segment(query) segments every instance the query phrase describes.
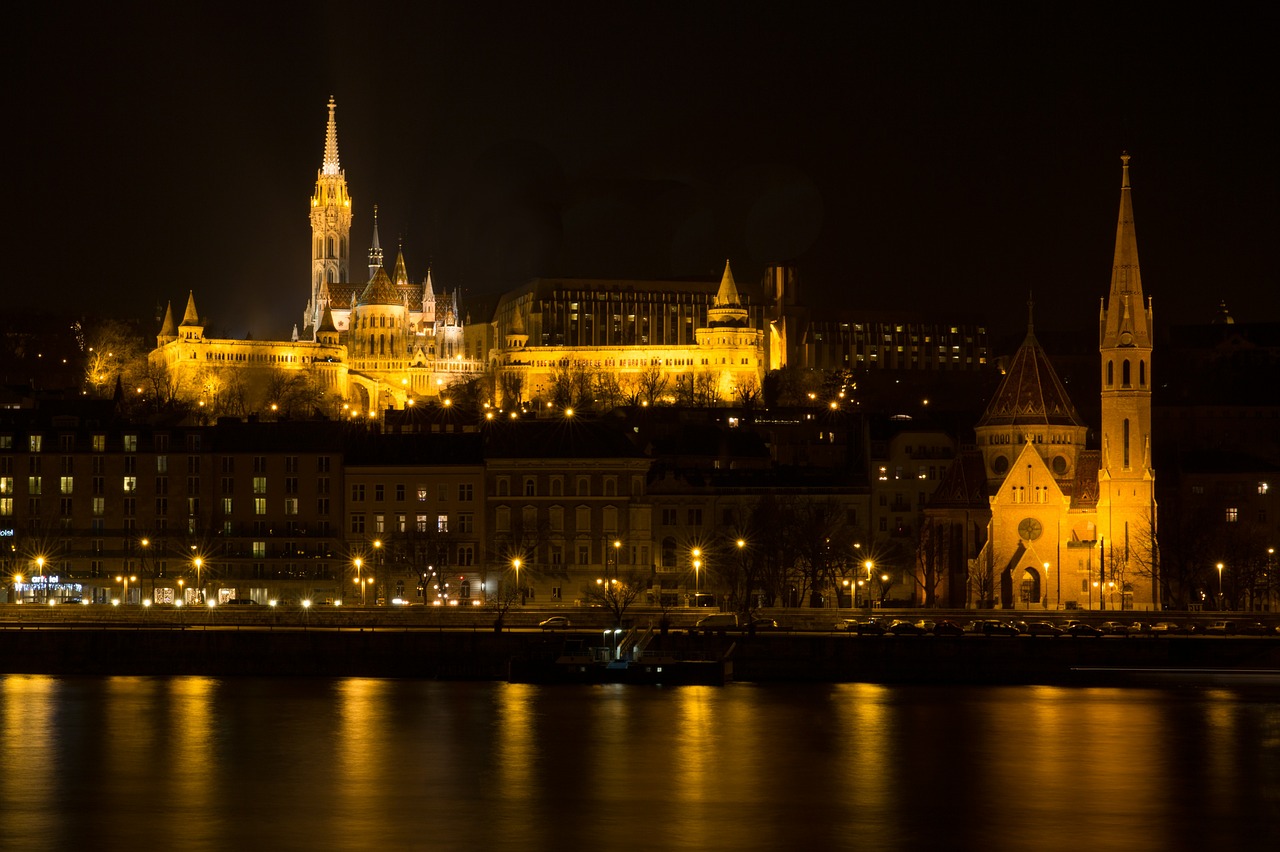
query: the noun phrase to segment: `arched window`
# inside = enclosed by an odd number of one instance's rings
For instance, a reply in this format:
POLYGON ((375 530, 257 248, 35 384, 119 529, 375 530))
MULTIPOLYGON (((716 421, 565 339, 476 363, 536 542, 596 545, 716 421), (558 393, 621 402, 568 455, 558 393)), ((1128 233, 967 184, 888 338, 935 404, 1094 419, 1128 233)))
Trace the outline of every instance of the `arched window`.
POLYGON ((328 251, 327 256, 331 258, 335 257, 335 246, 334 239, 331 235, 327 240, 328 247, 328 251))
POLYGON ((1123 422, 1123 434, 1122 438, 1123 456, 1123 469, 1130 469, 1130 421, 1127 417, 1123 422))
POLYGON ((1146 387, 1146 379, 1145 360, 1139 360, 1139 387, 1146 387))
POLYGON ((1106 383, 1108 386, 1112 386, 1114 382, 1114 363, 1108 360, 1106 370, 1106 383))
POLYGON ((1129 360, 1125 359, 1122 366, 1122 387, 1129 387, 1131 383, 1131 364, 1129 360))

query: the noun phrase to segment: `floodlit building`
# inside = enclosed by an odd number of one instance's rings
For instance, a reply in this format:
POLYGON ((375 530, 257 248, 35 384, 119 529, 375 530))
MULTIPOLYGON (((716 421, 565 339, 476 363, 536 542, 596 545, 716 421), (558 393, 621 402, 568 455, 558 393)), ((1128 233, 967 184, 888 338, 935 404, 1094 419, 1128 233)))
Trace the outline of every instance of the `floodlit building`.
POLYGON ((1099 321, 1101 388, 1100 449, 1086 449, 1087 428, 1037 339, 1029 316, 1027 335, 976 428, 976 449, 961 454, 929 504, 919 549, 917 572, 943 606, 991 606, 1009 609, 1147 609, 1159 607, 1159 566, 1155 558, 1156 508, 1151 449, 1152 311, 1142 289, 1129 179, 1129 155, 1123 155, 1122 188, 1110 290, 1102 305, 1099 321))

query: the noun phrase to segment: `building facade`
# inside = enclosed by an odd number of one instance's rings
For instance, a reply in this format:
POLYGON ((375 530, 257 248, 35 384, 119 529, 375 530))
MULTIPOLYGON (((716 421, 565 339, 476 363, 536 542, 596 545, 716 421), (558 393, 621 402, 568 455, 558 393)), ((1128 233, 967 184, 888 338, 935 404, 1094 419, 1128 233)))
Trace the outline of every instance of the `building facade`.
POLYGON ((1100 449, 1086 449, 1087 428, 1035 336, 1032 323, 1001 384, 975 428, 977 448, 960 456, 928 508, 920 545, 920 568, 946 605, 1036 609, 1052 608, 1147 609, 1160 607, 1154 468, 1151 463, 1152 311, 1142 289, 1126 153, 1122 159, 1122 187, 1110 289, 1102 304, 1099 326, 1099 366, 1102 371, 1100 449))

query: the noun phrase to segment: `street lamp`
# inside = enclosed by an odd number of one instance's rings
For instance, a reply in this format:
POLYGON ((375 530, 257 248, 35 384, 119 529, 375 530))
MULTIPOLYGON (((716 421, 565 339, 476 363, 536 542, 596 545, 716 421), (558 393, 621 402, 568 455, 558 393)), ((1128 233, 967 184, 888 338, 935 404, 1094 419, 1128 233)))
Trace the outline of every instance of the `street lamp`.
MULTIPOLYGON (((1050 572, 1050 563, 1046 561, 1042 564, 1047 578, 1050 572)), ((1047 609, 1048 588, 1046 582, 1044 593, 1044 608, 1047 609)))
POLYGON ((622 545, 621 541, 619 539, 615 539, 612 543, 614 550, 614 577, 617 578, 619 574, 620 564, 620 549, 622 545))
POLYGON ((1219 592, 1218 596, 1219 610, 1223 609, 1223 577, 1224 563, 1218 561, 1216 567, 1219 577, 1219 592))
POLYGON ((360 557, 355 557, 353 561, 354 567, 356 572, 356 576, 354 582, 361 591, 362 606, 366 605, 363 582, 362 581, 361 572, 363 561, 360 557))
MULTIPOLYGON (((146 559, 147 549, 150 543, 149 538, 142 537, 139 542, 141 548, 140 561, 140 567, 145 573, 146 569, 146 559)), ((155 583, 154 585, 155 575, 154 570, 150 572, 151 582, 151 598, 154 599, 155 595, 155 583)))
POLYGON ((197 577, 197 604, 204 603, 204 592, 201 580, 201 572, 203 565, 203 559, 198 556, 194 558, 193 563, 197 577))
POLYGON ((521 604, 523 604, 523 594, 520 587, 519 574, 519 570, 521 566, 521 559, 517 557, 512 559, 512 564, 515 574, 515 583, 517 592, 520 596, 521 600, 521 604))
MULTIPOLYGON (((376 563, 374 571, 374 580, 375 584, 381 581, 382 574, 383 560, 382 551, 383 543, 380 539, 376 539, 372 542, 375 553, 376 563)), ((375 604, 377 603, 376 590, 375 591, 375 604)))
POLYGON ((121 601, 127 605, 129 602, 128 592, 129 582, 136 582, 137 578, 136 576, 132 576, 125 574, 127 575, 117 575, 115 579, 117 583, 121 583, 123 587, 121 601))
POLYGON ((697 606, 699 602, 699 573, 701 565, 701 549, 696 547, 692 549, 692 563, 695 574, 695 585, 694 606, 697 606))

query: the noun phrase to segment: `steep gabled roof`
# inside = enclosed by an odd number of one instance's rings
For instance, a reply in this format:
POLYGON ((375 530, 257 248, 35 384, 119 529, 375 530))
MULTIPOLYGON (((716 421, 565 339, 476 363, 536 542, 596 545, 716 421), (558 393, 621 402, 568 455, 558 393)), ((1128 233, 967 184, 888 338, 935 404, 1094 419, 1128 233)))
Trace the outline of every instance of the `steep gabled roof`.
POLYGON ((1101 459, 1100 451, 1095 450, 1088 450, 1080 453, 1077 458, 1070 500, 1070 509, 1092 509, 1096 507, 1099 495, 1099 484, 1098 475, 1101 459))
POLYGON ((964 508, 989 509, 984 458, 980 452, 967 451, 960 454, 948 469, 944 478, 935 491, 928 504, 929 508, 964 508))

